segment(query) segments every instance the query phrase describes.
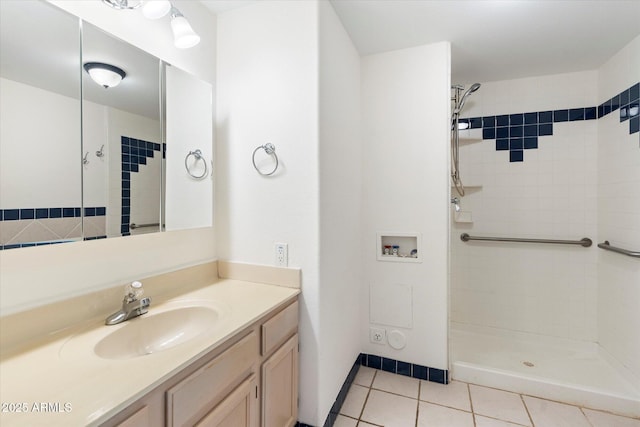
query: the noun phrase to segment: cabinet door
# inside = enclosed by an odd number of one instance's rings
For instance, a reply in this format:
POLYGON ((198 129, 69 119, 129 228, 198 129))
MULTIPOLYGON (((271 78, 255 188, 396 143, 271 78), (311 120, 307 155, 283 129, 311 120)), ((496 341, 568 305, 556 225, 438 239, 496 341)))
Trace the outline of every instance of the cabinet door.
POLYGON ((297 421, 298 379, 298 334, 296 334, 274 353, 262 366, 262 382, 263 398, 262 413, 263 427, 290 427, 295 425, 297 421))
POLYGON ((253 375, 241 384, 227 397, 217 406, 195 425, 198 427, 258 427, 258 405, 257 378, 253 375))

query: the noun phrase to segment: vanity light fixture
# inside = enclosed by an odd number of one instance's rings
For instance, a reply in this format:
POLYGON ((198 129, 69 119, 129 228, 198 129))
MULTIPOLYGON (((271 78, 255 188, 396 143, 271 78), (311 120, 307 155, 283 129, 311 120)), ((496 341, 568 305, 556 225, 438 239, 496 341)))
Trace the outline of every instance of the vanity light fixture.
POLYGON ((200 36, 196 34, 189 23, 180 11, 176 7, 171 7, 171 26, 174 37, 174 44, 177 48, 184 49, 192 47, 196 45, 200 42, 200 36))
POLYGON ((117 86, 125 77, 126 75, 125 71, 115 66, 108 64, 96 62, 87 62, 83 67, 94 81, 105 88, 109 88, 117 86))
POLYGON ((170 23, 174 39, 174 44, 177 48, 186 49, 197 45, 200 41, 200 37, 193 29, 182 13, 168 0, 101 0, 106 4, 115 9, 122 10, 135 9, 142 6, 142 13, 147 19, 156 20, 170 14, 171 19, 170 23))
POLYGON ((101 0, 106 4, 115 9, 120 10, 125 10, 136 9, 142 5, 142 0, 101 0))

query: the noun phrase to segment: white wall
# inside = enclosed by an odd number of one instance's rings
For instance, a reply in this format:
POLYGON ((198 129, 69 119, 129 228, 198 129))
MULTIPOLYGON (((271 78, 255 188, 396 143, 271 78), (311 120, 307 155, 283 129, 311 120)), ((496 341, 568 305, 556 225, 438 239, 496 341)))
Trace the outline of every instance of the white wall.
POLYGON ((0 208, 6 209, 63 207, 79 207, 81 199, 81 164, 79 155, 80 139, 80 104, 79 100, 3 78, 0 81, 0 184, 0 208))
POLYGON ((363 352, 441 369, 448 369, 447 351, 448 225, 449 185, 448 181, 449 149, 448 123, 449 119, 450 43, 444 42, 363 57, 362 65, 363 169, 363 237, 360 251, 363 257, 364 277, 362 296, 362 346, 363 352), (370 343, 368 331, 371 324, 367 307, 370 300, 370 287, 374 286, 390 292, 395 285, 409 285, 412 290, 411 300, 388 314, 393 317, 412 310, 412 327, 406 328, 372 325, 399 330, 406 335, 406 348, 394 351, 390 346, 370 343), (422 235, 421 263, 377 262, 377 247, 376 236, 377 232, 416 232, 422 235))
MULTIPOLYGON (((640 251, 640 133, 629 134, 628 121, 620 123, 618 110, 598 120, 598 242, 609 240, 611 245, 640 251)), ((640 262, 635 259, 599 250, 598 255, 598 341, 605 350, 630 371, 640 381, 640 281, 640 262)), ((640 36, 632 41, 598 70, 598 103, 603 102, 638 82, 640 74, 640 36)))
MULTIPOLYGON (((553 123, 553 136, 538 136, 538 148, 524 150, 524 162, 509 162, 509 151, 496 151, 495 139, 482 140, 482 129, 461 131, 460 166, 463 181, 467 186, 482 185, 480 190, 469 189, 461 201, 461 209, 472 213, 473 224, 453 223, 451 236, 452 268, 451 320, 460 324, 505 329, 595 342, 597 321, 596 268, 597 249, 593 246, 587 249, 577 246, 461 242, 460 234, 466 232, 470 235, 567 239, 596 238, 597 216, 596 182, 597 120, 583 121, 553 123)), ((596 106, 597 73, 584 72, 484 83, 467 101, 462 117, 477 117, 596 106)), ((452 196, 458 196, 452 188, 452 196)))
MULTIPOLYGON (((0 251, 0 311, 2 315, 93 290, 121 284, 133 279, 215 259, 216 253, 213 227, 183 231, 41 247, 0 251)), ((56 1, 55 4, 72 13, 157 56, 210 82, 215 79, 215 40, 216 24, 215 17, 199 2, 178 2, 179 7, 203 39, 198 46, 188 50, 179 50, 173 46, 168 18, 160 21, 148 21, 138 12, 130 13, 115 11, 98 2, 56 1)))
POLYGON ((321 348, 320 325, 318 166, 318 10, 316 2, 267 1, 254 4, 218 15, 218 55, 217 132, 216 229, 219 240, 218 253, 221 259, 271 265, 275 262, 274 243, 279 242, 288 243, 289 266, 302 268, 302 290, 300 321, 300 421, 316 425, 325 421, 318 411, 319 357, 330 348, 321 348), (279 170, 270 177, 259 176, 252 164, 252 153, 255 148, 268 142, 274 143, 280 162, 279 170))
MULTIPOLYGON (((319 3, 320 34, 319 43, 319 126, 320 143, 319 147, 320 187, 320 340, 321 346, 319 358, 319 414, 326 416, 360 351, 360 325, 362 269, 361 245, 362 157, 360 102, 360 57, 329 2, 323 1, 319 3)), ((313 425, 322 426, 322 419, 313 425)))

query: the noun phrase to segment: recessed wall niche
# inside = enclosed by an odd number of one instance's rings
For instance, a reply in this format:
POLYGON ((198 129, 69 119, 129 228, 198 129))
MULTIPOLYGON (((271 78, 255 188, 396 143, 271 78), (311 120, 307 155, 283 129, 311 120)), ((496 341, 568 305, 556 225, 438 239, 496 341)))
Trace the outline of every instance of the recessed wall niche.
POLYGON ((422 262, 421 237, 420 233, 390 232, 377 233, 377 259, 380 261, 403 262, 422 262))

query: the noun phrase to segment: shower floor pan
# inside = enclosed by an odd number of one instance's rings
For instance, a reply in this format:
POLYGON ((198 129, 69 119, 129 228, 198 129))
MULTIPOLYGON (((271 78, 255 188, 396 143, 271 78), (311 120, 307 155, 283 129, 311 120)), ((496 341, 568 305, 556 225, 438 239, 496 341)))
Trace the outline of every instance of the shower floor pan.
POLYGON ((626 416, 640 417, 640 384, 637 378, 621 373, 624 368, 614 366, 615 361, 611 360, 597 344, 578 342, 531 334, 516 333, 497 329, 470 327, 466 325, 453 324, 450 330, 450 346, 452 379, 573 404, 590 408, 603 410, 626 416))

